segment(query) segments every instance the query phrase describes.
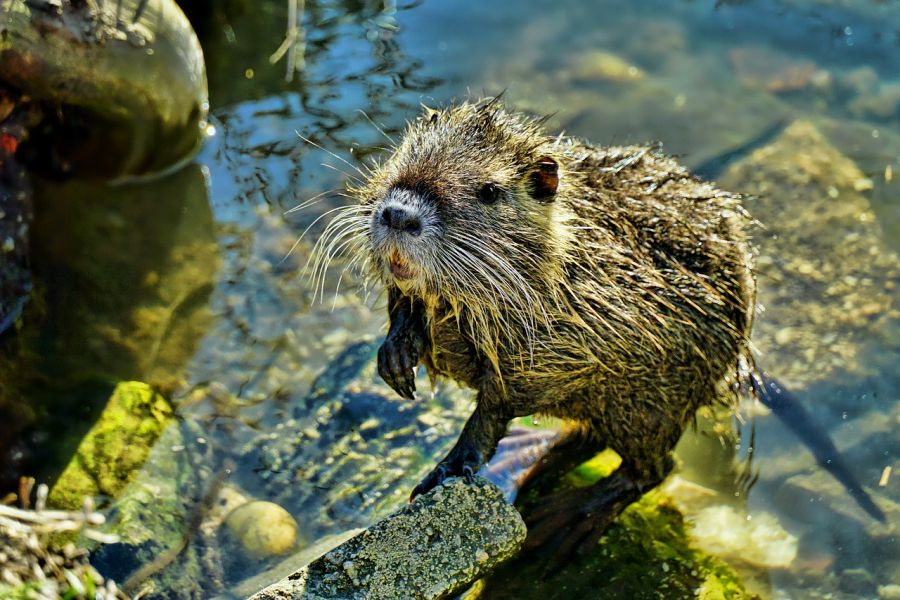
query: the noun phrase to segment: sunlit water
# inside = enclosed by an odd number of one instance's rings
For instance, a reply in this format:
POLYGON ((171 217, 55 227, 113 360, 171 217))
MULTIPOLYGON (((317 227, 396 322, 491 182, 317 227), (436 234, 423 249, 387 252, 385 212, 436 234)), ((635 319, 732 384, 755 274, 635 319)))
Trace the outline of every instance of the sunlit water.
MULTIPOLYGON (((92 185, 44 186, 38 190, 35 271, 46 299, 33 310, 19 346, 18 390, 35 408, 37 422, 13 442, 9 463, 51 482, 119 379, 140 379, 168 392, 210 447, 198 469, 214 480, 228 458, 235 461, 227 480, 246 495, 278 501, 295 515, 305 542, 366 524, 402 503, 408 489, 454 437, 468 407, 459 401, 428 412, 379 400, 391 392, 371 378, 371 388, 343 390, 370 358, 386 318, 376 292, 366 299, 351 276, 329 273, 321 299, 301 273, 322 222, 295 246, 298 237, 320 214, 347 201, 336 193, 293 213, 290 209, 357 176, 356 166, 392 142, 422 103, 435 105, 504 91, 508 104, 538 114, 552 114, 547 127, 604 144, 657 142, 708 177, 728 177, 728 169, 799 120, 811 121, 827 142, 857 165, 865 181, 854 198, 875 214, 869 232, 879 270, 900 247, 900 8, 887 1, 815 1, 529 2, 426 2, 383 14, 380 3, 307 3, 305 67, 290 84, 283 81, 284 65, 267 62, 283 35, 285 9, 282 3, 215 11, 202 27, 216 132, 192 166, 161 181, 100 189, 92 185), (354 449, 373 414, 385 425, 408 429, 401 443, 364 439, 369 453, 392 452, 391 473, 352 480, 340 471, 304 476, 310 462, 334 460, 336 446, 354 449), (353 396, 355 404, 329 405, 322 390, 353 396), (347 490, 363 498, 348 502, 347 490)), ((832 333, 794 331, 778 308, 809 292, 799 280, 761 281, 761 298, 773 301, 759 319, 762 361, 771 372, 784 374, 838 441, 860 478, 886 508, 900 500, 897 478, 884 475, 886 467, 897 467, 900 337, 895 272, 863 275, 879 289, 877 312, 832 333)), ((771 571, 728 555, 764 597, 872 597, 886 585, 900 583, 896 523, 880 529, 852 505, 781 425, 763 415, 753 419, 756 439, 753 463, 760 481, 739 504, 747 519, 770 513, 800 542, 796 559, 771 571)), ((722 454, 685 449, 685 474, 714 488, 722 454)), ((233 584, 273 564, 230 558, 228 581, 233 584)), ((769 208, 770 230, 801 231, 805 223, 776 222, 779 212, 769 208)), ((847 221, 836 220, 829 237, 840 240, 852 233, 847 221)), ((798 235, 797 256, 816 254, 798 235)), ((757 240, 765 256, 769 235, 761 228, 757 240)), ((853 264, 848 278, 866 270, 853 264)))

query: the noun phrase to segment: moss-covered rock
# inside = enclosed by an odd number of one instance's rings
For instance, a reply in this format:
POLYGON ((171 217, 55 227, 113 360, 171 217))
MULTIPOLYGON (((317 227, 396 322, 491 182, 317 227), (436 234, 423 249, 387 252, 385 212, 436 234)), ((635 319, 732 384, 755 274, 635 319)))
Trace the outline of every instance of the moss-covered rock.
POLYGON ((216 548, 203 548, 189 542, 197 535, 197 528, 213 499, 222 480, 223 470, 215 474, 204 466, 212 463, 210 446, 204 438, 204 431, 196 422, 189 419, 179 419, 164 430, 150 452, 143 467, 120 493, 107 512, 108 518, 105 531, 119 537, 119 543, 99 545, 91 554, 91 562, 103 576, 121 582, 120 587, 131 595, 142 593, 148 598, 174 597, 190 599, 208 598, 223 590, 217 587, 216 574, 206 568, 219 560, 211 557, 216 548))
POLYGON ((99 496, 116 497, 145 461, 153 444, 173 417, 172 408, 166 400, 146 384, 139 382, 123 382, 117 386, 99 419, 81 442, 74 456, 50 492, 49 503, 54 507, 76 509, 81 506, 85 496, 99 496))
POLYGON ((68 173, 106 177, 159 172, 194 152, 205 135, 208 98, 202 49, 188 21, 173 0, 145 3, 134 0, 114 3, 92 2, 61 3, 16 1, 4 4, 0 57, 0 79, 37 102, 48 105, 48 120, 54 129, 46 141, 49 151, 40 155, 35 167, 47 167, 40 162, 65 164, 68 173))
MULTIPOLYGON (((523 556, 504 565, 467 596, 466 600, 490 600, 539 598, 545 600, 583 597, 617 599, 671 598, 731 599, 751 598, 733 570, 723 562, 693 547, 689 540, 688 526, 681 513, 662 491, 652 491, 629 507, 608 529, 592 553, 558 569, 544 556, 523 556)), ((612 472, 621 460, 613 451, 606 451, 576 469, 566 477, 565 486, 588 486, 612 472)))

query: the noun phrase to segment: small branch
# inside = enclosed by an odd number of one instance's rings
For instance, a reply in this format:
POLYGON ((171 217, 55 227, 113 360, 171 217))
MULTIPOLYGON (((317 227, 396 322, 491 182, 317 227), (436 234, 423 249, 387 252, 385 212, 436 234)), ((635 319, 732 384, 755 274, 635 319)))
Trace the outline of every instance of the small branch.
POLYGON ((287 54, 287 60, 285 80, 289 82, 293 80, 294 71, 302 71, 305 67, 305 37, 302 25, 302 20, 305 9, 305 0, 288 0, 288 25, 285 39, 279 47, 269 58, 270 63, 274 64, 287 54))

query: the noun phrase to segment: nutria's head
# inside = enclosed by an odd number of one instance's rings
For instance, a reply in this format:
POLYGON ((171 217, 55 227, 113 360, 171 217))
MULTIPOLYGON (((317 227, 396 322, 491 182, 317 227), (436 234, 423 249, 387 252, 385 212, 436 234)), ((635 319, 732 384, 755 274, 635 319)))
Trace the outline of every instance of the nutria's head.
POLYGON ((374 274, 386 283, 393 283, 405 292, 425 298, 466 299, 478 298, 480 302, 530 305, 532 311, 548 276, 552 277, 562 241, 557 239, 563 230, 554 200, 567 183, 560 162, 559 140, 545 136, 538 122, 505 112, 495 100, 472 104, 468 103, 441 110, 428 109, 410 125, 392 156, 374 170, 366 185, 355 190, 368 221, 366 245, 374 274))
POLYGON ((408 126, 400 143, 383 163, 372 168, 363 184, 350 190, 360 204, 347 208, 331 223, 321 243, 327 249, 356 244, 368 266, 369 275, 387 285, 395 285, 408 295, 421 298, 432 307, 442 303, 464 319, 471 333, 487 345, 496 345, 497 338, 514 332, 522 344, 530 345, 536 322, 548 316, 548 304, 555 301, 558 282, 563 281, 562 264, 571 233, 565 224, 570 211, 557 200, 571 190, 572 182, 564 163, 568 140, 546 136, 538 121, 506 112, 494 99, 477 103, 466 103, 439 110, 428 109, 408 126))

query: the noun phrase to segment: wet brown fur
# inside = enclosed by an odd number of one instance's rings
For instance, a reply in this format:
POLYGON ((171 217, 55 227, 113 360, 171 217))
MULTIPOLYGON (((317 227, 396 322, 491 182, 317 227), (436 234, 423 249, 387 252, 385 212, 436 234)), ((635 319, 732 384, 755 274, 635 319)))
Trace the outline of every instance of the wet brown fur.
MULTIPOLYGON (((436 376, 450 377, 478 390, 477 409, 437 478, 458 473, 461 464, 487 462, 510 418, 536 413, 567 419, 587 434, 593 448, 610 447, 623 457, 621 502, 605 503, 613 514, 641 493, 661 481, 670 468, 669 454, 699 407, 723 400, 748 352, 755 288, 745 230, 749 221, 737 197, 691 176, 682 166, 653 147, 597 147, 572 138, 547 136, 538 121, 505 111, 495 100, 427 111, 410 126, 392 156, 373 170, 365 184, 352 191, 361 202, 343 217, 345 237, 365 254, 370 274, 389 288, 392 331, 402 330, 401 315, 417 315, 424 334, 416 357, 436 376), (373 234, 375 212, 392 189, 408 189, 425 200, 431 215, 429 238, 389 243, 373 234), (558 165, 558 187, 551 197, 534 197, 536 162, 549 158, 558 165), (386 263, 395 249, 418 270, 412 282, 395 282, 386 263), (495 204, 479 203, 476 193, 485 182, 495 183, 504 193, 495 204), (490 271, 496 281, 483 283, 490 271)), ((433 474, 418 489, 424 492, 436 482, 433 474)))

